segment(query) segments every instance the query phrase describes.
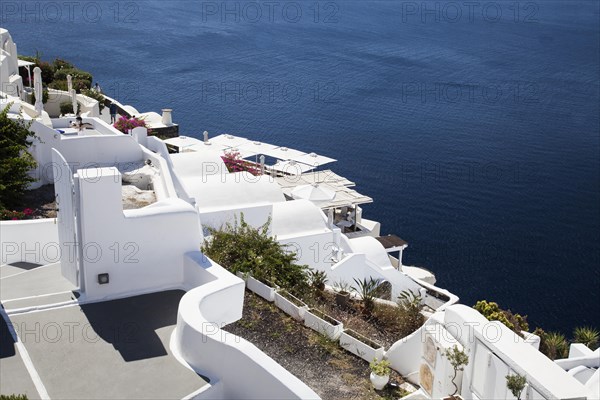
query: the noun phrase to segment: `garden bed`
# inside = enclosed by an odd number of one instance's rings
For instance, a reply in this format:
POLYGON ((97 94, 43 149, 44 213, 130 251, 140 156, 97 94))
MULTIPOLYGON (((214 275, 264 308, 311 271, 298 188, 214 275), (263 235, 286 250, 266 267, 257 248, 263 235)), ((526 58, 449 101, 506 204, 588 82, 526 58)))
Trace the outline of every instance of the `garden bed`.
POLYGON ((245 296, 245 303, 242 320, 227 326, 225 330, 248 340, 308 385, 324 400, 353 399, 397 399, 406 394, 395 386, 403 382, 398 373, 392 372, 390 383, 385 390, 377 392, 372 388, 369 378, 370 371, 369 363, 343 350, 336 341, 332 341, 294 320, 274 305, 247 290, 245 296))

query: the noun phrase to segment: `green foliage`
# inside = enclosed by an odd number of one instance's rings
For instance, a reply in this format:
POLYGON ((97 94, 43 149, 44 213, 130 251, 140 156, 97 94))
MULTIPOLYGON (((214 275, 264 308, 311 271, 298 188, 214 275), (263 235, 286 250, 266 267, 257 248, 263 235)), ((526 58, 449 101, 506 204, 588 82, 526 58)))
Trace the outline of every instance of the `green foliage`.
POLYGON ((451 348, 446 350, 443 355, 447 357, 454 371, 454 375, 451 377, 453 386, 454 384, 455 390, 453 394, 452 392, 452 396, 456 395, 459 389, 455 382, 456 376, 459 371, 463 371, 465 367, 469 361, 469 357, 464 351, 459 349, 457 345, 455 345, 451 348))
POLYGON ((360 294, 363 304, 364 308, 367 313, 371 313, 373 311, 375 303, 375 294, 380 284, 379 280, 376 280, 371 277, 368 278, 370 279, 364 278, 361 280, 354 278, 356 285, 351 288, 360 294))
POLYGON ((540 351, 550 358, 552 360, 566 358, 568 354, 568 349, 569 345, 564 335, 560 333, 556 332, 550 332, 544 334, 541 341, 540 347, 540 351))
POLYGON ((105 96, 101 93, 93 89, 85 89, 81 92, 86 96, 92 98, 98 101, 99 105, 99 111, 102 112, 102 111, 105 107, 105 96))
POLYGON ((75 68, 63 68, 54 72, 53 80, 58 80, 67 81, 67 75, 71 75, 73 81, 77 80, 86 82, 86 87, 91 89, 92 81, 92 75, 88 72, 75 68))
POLYGON ((57 71, 63 69, 72 69, 76 67, 71 63, 65 60, 58 58, 56 58, 53 63, 54 70, 57 71))
POLYGON ((590 327, 577 327, 574 331, 574 343, 581 343, 585 345, 592 350, 596 350, 598 348, 600 333, 597 329, 590 327))
POLYGON ((515 375, 506 375, 507 387, 515 397, 519 400, 522 392, 526 384, 526 377, 517 374, 515 375))
POLYGON ((72 102, 61 102, 60 105, 60 113, 63 115, 70 114, 74 114, 73 106, 72 102))
POLYGON ((370 368, 372 372, 376 375, 381 376, 386 376, 390 374, 391 370, 390 365, 391 365, 389 361, 388 360, 384 360, 378 361, 378 359, 374 358, 372 362, 370 364, 370 368))
POLYGON ((398 298, 398 313, 399 317, 402 322, 401 327, 401 335, 404 337, 409 335, 421 327, 425 321, 425 318, 422 313, 423 307, 421 295, 416 295, 408 290, 404 290, 398 298))
POLYGON ((206 255, 233 273, 241 272, 249 273, 257 279, 270 281, 298 296, 304 294, 309 287, 308 280, 308 266, 295 264, 296 254, 288 251, 267 233, 270 221, 258 229, 253 228, 245 222, 242 214, 239 223, 227 224, 225 228, 220 230, 209 229, 212 237, 203 244, 202 250, 206 255))
POLYGON ((29 171, 36 167, 36 163, 32 156, 26 151, 30 144, 34 134, 29 131, 29 125, 25 123, 22 119, 15 120, 8 118, 8 112, 10 104, 5 109, 0 112, 0 209, 7 208, 15 208, 19 206, 25 191, 28 185, 36 179, 28 175, 29 171))
POLYGON ((334 283, 334 289, 340 293, 343 294, 347 294, 351 288, 351 285, 348 283, 342 280, 341 280, 334 283))
POLYGON ((327 275, 324 271, 313 270, 311 269, 308 273, 308 277, 310 285, 315 289, 319 291, 320 291, 324 290, 325 284, 326 284, 328 280, 327 275))
POLYGON ((528 331, 529 327, 527 321, 527 316, 522 316, 519 314, 514 314, 509 310, 502 310, 496 302, 490 302, 483 300, 477 302, 473 308, 479 312, 489 320, 492 321, 499 321, 519 335, 522 336, 522 331, 528 331))
MULTIPOLYGON (((43 87, 42 94, 42 103, 45 104, 46 104, 49 98, 49 93, 48 89, 44 88, 43 87)), ((34 105, 35 105, 36 100, 35 91, 33 91, 31 97, 31 104, 34 105)))
POLYGON ((28 398, 27 396, 23 394, 19 395, 12 394, 10 395, 0 395, 0 400, 28 400, 28 398))

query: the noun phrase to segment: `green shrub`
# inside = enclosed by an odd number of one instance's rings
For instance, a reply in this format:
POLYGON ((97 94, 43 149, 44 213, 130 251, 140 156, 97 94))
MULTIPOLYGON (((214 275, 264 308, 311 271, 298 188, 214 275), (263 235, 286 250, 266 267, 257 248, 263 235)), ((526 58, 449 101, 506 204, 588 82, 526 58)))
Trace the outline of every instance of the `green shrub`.
POLYGON ((242 214, 239 223, 229 224, 220 230, 209 229, 212 237, 203 244, 202 250, 206 255, 233 273, 241 272, 249 273, 257 279, 268 280, 298 296, 304 294, 309 287, 308 280, 308 266, 295 264, 296 254, 288 251, 267 233, 270 221, 257 230, 245 222, 242 214))
POLYGON ((70 114, 74 114, 74 112, 72 102, 61 102, 60 105, 60 113, 63 115, 70 114))
MULTIPOLYGON (((49 92, 47 88, 43 88, 42 93, 42 103, 45 104, 46 104, 49 98, 49 92)), ((31 97, 31 104, 35 105, 36 100, 35 91, 33 91, 31 97)))
POLYGON ((591 327, 577 327, 574 331, 574 343, 581 343, 585 345, 592 350, 594 350, 598 348, 600 333, 598 330, 591 327))
POLYGON ((552 360, 566 358, 568 354, 569 345, 564 335, 560 333, 556 332, 550 332, 544 334, 540 344, 540 351, 552 360))
POLYGON ((70 69, 75 68, 75 66, 69 62, 65 60, 58 58, 56 58, 53 63, 54 70, 57 71, 63 69, 70 69))
POLYGON ((22 394, 20 395, 10 394, 12 395, 0 395, 0 400, 28 400, 28 398, 27 396, 22 394))
POLYGON ((418 330, 424 323, 426 319, 422 313, 423 307, 421 295, 416 295, 410 291, 406 290, 401 293, 398 299, 398 313, 401 324, 401 334, 403 338, 418 330))
POLYGON ((32 156, 26 151, 31 142, 34 133, 29 131, 29 126, 22 120, 14 120, 7 118, 10 105, 0 112, 0 209, 5 208, 17 208, 20 204, 27 186, 36 179, 27 174, 30 170, 36 167, 36 163, 32 156))
POLYGON ((499 321, 519 335, 522 336, 522 331, 528 331, 529 327, 527 321, 527 316, 522 316, 519 314, 514 314, 509 310, 502 310, 497 303, 484 300, 482 300, 477 302, 473 308, 479 312, 490 321, 499 321))
POLYGON ((85 95, 98 101, 99 105, 99 111, 102 112, 102 111, 105 107, 105 98, 103 94, 93 89, 86 89, 81 92, 85 95))
POLYGON ((376 375, 381 376, 386 376, 390 374, 391 372, 390 363, 388 360, 384 360, 378 361, 378 359, 374 358, 372 362, 370 364, 370 368, 372 372, 376 375))
POLYGON ((53 80, 60 80, 67 81, 67 75, 72 75, 73 82, 78 81, 83 81, 86 83, 86 87, 90 88, 92 84, 92 75, 85 71, 80 70, 76 68, 64 68, 54 72, 53 80))

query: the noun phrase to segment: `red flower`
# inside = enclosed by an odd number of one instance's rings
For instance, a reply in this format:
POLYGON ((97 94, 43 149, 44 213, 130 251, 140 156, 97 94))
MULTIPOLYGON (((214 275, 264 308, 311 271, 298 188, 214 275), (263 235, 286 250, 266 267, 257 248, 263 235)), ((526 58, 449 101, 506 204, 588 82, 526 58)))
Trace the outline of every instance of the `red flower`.
POLYGON ((32 215, 34 211, 31 208, 27 208, 23 210, 23 215, 24 213, 27 217, 28 216, 32 215))

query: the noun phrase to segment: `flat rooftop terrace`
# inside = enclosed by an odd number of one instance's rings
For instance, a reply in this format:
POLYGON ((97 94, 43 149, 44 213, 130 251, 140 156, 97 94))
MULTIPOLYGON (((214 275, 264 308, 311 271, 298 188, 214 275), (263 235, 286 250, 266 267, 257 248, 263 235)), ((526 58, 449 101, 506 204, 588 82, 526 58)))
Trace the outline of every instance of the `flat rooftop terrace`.
POLYGON ((174 357, 169 348, 170 337, 176 324, 178 303, 185 292, 174 290, 99 303, 76 305, 10 315, 10 321, 26 351, 25 356, 12 338, 9 328, 4 321, 0 321, 1 348, 0 355, 0 394, 25 393, 31 398, 39 398, 30 373, 23 361, 30 358, 34 368, 50 398, 59 399, 147 399, 181 399, 197 391, 206 385, 206 380, 182 364, 174 357))

